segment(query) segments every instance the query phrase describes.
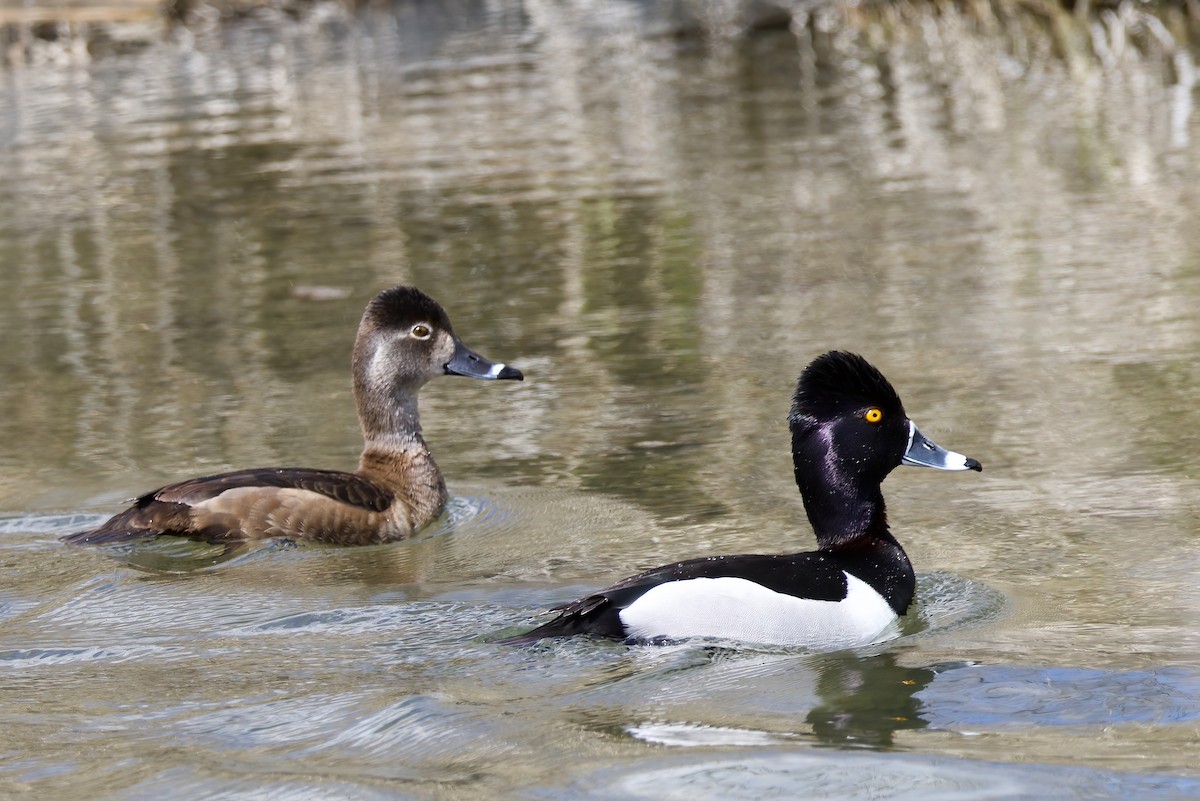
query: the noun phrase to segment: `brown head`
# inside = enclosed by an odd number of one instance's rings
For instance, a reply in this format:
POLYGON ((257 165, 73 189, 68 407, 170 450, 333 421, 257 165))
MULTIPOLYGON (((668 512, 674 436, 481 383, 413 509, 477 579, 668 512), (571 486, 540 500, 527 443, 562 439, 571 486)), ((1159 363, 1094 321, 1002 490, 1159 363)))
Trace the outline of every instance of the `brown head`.
POLYGON ((437 302, 416 288, 399 286, 379 292, 368 304, 359 327, 352 358, 355 394, 365 435, 420 432, 417 417, 417 392, 428 380, 441 375, 456 375, 495 380, 523 380, 520 370, 484 358, 466 346, 454 332, 447 314, 437 302))

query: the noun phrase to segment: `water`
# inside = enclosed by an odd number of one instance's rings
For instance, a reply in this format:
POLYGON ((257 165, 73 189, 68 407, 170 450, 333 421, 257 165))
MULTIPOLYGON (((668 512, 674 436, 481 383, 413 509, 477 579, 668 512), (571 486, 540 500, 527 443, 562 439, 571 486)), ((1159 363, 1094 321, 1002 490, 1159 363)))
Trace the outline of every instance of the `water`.
POLYGON ((951 13, 813 13, 807 22, 745 31, 737 4, 706 4, 702 22, 678 24, 679 6, 499 2, 406 5, 357 19, 326 7, 297 21, 262 15, 220 27, 181 30, 86 58, 81 48, 47 43, 0 77, 0 483, 0 796, 188 798, 1200 798, 1199 487, 1199 133, 1189 52, 1162 53, 1121 12, 1093 31, 1105 58, 1062 61, 1031 22, 984 30, 951 13), (789 467, 785 418, 794 378, 809 358, 832 346, 864 352, 893 380, 923 432, 986 465, 981 476, 898 470, 885 485, 891 521, 919 571, 918 603, 898 639, 858 651, 822 654, 699 643, 652 649, 572 640, 516 650, 493 642, 533 624, 545 609, 648 566, 697 555, 812 547, 789 467), (178 541, 104 550, 63 547, 56 537, 99 521, 135 494, 180 477, 261 464, 352 467, 360 445, 350 394, 348 357, 361 307, 379 287, 411 281, 443 301, 466 343, 527 372, 523 385, 436 381, 421 396, 426 433, 455 495, 443 520, 407 544, 343 550, 276 543, 232 552, 178 541))

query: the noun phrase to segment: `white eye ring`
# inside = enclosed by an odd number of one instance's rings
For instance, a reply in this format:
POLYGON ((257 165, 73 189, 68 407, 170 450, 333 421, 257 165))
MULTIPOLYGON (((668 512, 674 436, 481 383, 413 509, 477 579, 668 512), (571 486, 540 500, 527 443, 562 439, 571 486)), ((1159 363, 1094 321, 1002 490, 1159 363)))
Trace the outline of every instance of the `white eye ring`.
POLYGON ((421 340, 428 340, 432 334, 432 330, 429 325, 422 323, 417 323, 410 330, 410 335, 415 338, 421 340))

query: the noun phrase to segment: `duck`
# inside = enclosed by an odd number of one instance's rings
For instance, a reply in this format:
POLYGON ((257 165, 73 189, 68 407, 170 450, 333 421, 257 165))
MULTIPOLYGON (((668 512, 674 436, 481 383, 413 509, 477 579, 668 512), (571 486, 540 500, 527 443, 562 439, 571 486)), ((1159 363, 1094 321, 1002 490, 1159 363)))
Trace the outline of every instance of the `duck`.
POLYGON ((364 445, 357 469, 352 472, 292 467, 253 468, 188 479, 152 490, 131 501, 131 505, 95 528, 66 535, 62 540, 72 544, 120 543, 168 535, 221 544, 276 538, 340 545, 362 545, 392 542, 410 537, 440 515, 448 499, 447 485, 421 433, 417 393, 429 380, 446 374, 480 379, 523 381, 523 373, 517 368, 487 359, 465 345, 453 329, 446 311, 431 297, 413 286, 395 286, 375 294, 363 313, 352 352, 353 389, 364 445))
POLYGON ((859 354, 832 350, 815 358, 803 370, 796 385, 789 417, 795 480, 817 543, 817 550, 788 554, 753 554, 706 556, 653 568, 555 609, 557 616, 527 633, 504 639, 507 644, 523 644, 576 635, 642 644, 670 643, 695 638, 819 650, 838 650, 862 646, 899 636, 898 622, 913 602, 917 582, 911 561, 889 528, 881 484, 892 470, 901 464, 949 471, 982 470, 981 462, 935 444, 908 417, 898 394, 882 373, 859 354))

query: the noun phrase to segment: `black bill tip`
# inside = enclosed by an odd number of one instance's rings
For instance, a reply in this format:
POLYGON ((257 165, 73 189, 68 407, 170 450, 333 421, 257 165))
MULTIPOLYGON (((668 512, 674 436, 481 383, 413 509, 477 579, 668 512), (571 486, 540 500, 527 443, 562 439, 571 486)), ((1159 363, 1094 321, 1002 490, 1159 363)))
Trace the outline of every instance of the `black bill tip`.
POLYGON ((522 372, 516 368, 506 365, 502 365, 496 376, 496 380, 511 380, 522 381, 524 377, 522 372))

